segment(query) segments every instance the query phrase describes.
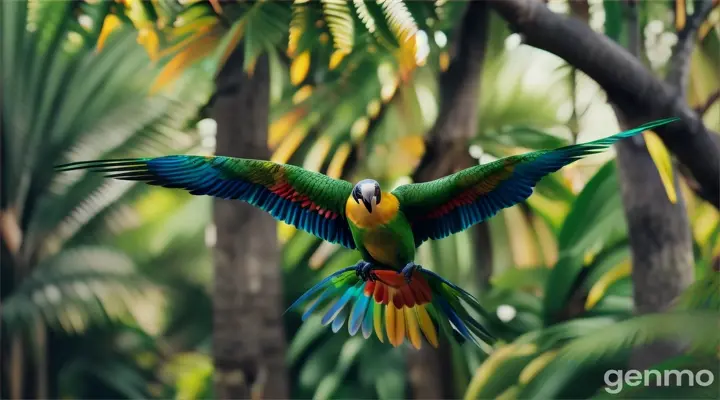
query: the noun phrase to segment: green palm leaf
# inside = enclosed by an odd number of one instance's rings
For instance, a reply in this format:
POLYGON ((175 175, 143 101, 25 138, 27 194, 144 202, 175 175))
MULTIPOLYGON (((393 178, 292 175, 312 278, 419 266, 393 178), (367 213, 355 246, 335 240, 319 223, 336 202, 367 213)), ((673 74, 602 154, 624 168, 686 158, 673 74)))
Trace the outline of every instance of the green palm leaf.
POLYGON ((41 262, 30 276, 23 281, 4 301, 2 315, 3 321, 10 329, 18 329, 22 323, 31 324, 36 317, 41 317, 48 325, 60 327, 66 331, 83 332, 89 323, 97 323, 126 316, 136 304, 147 304, 148 300, 162 295, 158 287, 136 272, 132 260, 123 254, 103 247, 91 247, 85 246, 66 250, 41 262))
POLYGON ((561 348, 557 356, 531 380, 518 396, 520 398, 537 399, 556 398, 571 384, 571 380, 584 370, 593 369, 598 366, 612 365, 627 357, 632 349, 662 340, 675 340, 680 339, 687 344, 687 354, 712 355, 716 352, 720 342, 717 332, 720 316, 717 312, 683 312, 681 313, 655 314, 642 316, 618 323, 606 328, 584 336, 573 341, 561 348))

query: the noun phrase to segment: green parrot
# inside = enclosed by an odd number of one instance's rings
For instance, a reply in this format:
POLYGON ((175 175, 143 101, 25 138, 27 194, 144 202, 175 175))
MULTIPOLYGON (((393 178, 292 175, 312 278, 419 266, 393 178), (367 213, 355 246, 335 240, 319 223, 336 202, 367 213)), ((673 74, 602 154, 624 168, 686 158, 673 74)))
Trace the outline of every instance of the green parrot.
POLYGON ((502 209, 523 201, 531 195, 534 187, 541 178, 585 156, 600 152, 619 140, 676 120, 671 118, 656 121, 612 136, 591 142, 507 157, 487 164, 475 166, 434 181, 403 185, 389 192, 383 191, 377 181, 365 179, 355 184, 290 165, 258 160, 216 156, 170 155, 164 157, 75 162, 56 167, 59 172, 84 169, 105 173, 107 177, 187 190, 192 194, 245 201, 269 213, 275 218, 308 232, 326 241, 359 251, 362 257, 356 264, 333 273, 303 294, 288 310, 297 308, 312 298, 316 298, 303 315, 304 320, 325 305, 322 323, 337 333, 348 320, 348 332, 354 336, 359 330, 367 340, 373 331, 381 342, 386 334, 392 346, 399 346, 408 338, 413 347, 420 349, 423 337, 434 347, 438 347, 438 328, 451 338, 459 334, 459 340, 494 342, 494 337, 470 312, 474 312, 487 321, 489 317, 475 298, 460 287, 415 263, 416 249, 426 240, 444 238, 490 218, 502 209))

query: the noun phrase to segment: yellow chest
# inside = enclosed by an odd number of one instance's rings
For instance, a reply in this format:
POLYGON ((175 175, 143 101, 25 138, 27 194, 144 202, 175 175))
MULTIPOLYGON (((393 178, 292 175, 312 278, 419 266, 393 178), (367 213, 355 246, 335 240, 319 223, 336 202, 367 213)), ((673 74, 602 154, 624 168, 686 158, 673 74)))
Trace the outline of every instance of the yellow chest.
POLYGON ((387 224, 396 216, 399 210, 399 202, 397 198, 390 193, 381 193, 381 203, 376 205, 372 213, 369 212, 362 203, 359 204, 350 196, 346 202, 346 214, 349 220, 355 225, 360 228, 367 229, 387 224))

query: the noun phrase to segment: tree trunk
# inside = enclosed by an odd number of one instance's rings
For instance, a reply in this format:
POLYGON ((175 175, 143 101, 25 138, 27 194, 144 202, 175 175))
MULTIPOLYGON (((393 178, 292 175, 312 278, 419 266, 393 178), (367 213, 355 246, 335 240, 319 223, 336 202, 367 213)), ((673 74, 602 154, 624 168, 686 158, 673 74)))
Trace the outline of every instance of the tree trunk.
POLYGON ((657 132, 667 147, 685 165, 692 176, 698 182, 697 193, 716 207, 720 208, 720 142, 717 134, 706 127, 701 118, 687 104, 684 97, 678 95, 677 91, 656 77, 633 56, 604 35, 596 33, 586 24, 576 18, 568 17, 552 12, 542 2, 523 0, 490 0, 492 7, 519 33, 523 34, 526 44, 548 51, 564 59, 596 81, 605 91, 610 101, 620 107, 632 121, 674 116, 679 117, 680 121, 657 128, 657 132))
MULTIPOLYGON (((285 341, 282 317, 282 278, 276 241, 276 224, 271 216, 245 203, 228 200, 215 200, 214 220, 217 231, 217 241, 214 256, 215 266, 213 340, 216 398, 223 399, 268 398, 273 399, 288 398, 289 392, 285 361, 285 341)), ((241 45, 229 58, 216 80, 217 91, 212 114, 217 123, 217 154, 237 157, 263 159, 268 159, 267 137, 269 110, 269 64, 266 56, 260 57, 256 63, 253 76, 248 76, 243 70, 243 49, 241 45)))
MULTIPOLYGON (((440 110, 438 118, 428 136, 425 153, 413 177, 415 182, 430 181, 478 164, 470 156, 468 150, 468 141, 477 133, 479 92, 489 25, 489 7, 485 1, 469 2, 456 43, 456 53, 448 69, 440 78, 440 110)), ((412 396, 416 399, 441 399, 458 397, 453 393, 452 364, 448 341, 442 338, 439 346, 446 348, 440 351, 424 346, 420 351, 410 351, 408 358, 408 367, 412 396)), ((482 261, 478 263, 481 279, 489 279, 489 254, 488 227, 486 223, 482 223, 474 229, 474 244, 484 246, 476 250, 483 256, 482 261)))
MULTIPOLYGON (((677 199, 676 205, 670 202, 655 165, 648 151, 642 136, 636 136, 630 139, 621 141, 616 144, 620 186, 628 225, 633 265, 632 277, 636 312, 640 314, 666 311, 672 303, 694 280, 692 244, 688 217, 683 196, 677 181, 677 172, 673 173, 677 199)), ((679 345, 672 343, 659 343, 637 351, 633 356, 633 368, 644 369, 681 352, 679 345)), ((628 49, 636 58, 641 54, 641 38, 637 18, 636 4, 629 1, 628 33, 629 40, 628 49)), ((622 109, 616 106, 616 113, 623 130, 647 121, 628 120, 622 109)))

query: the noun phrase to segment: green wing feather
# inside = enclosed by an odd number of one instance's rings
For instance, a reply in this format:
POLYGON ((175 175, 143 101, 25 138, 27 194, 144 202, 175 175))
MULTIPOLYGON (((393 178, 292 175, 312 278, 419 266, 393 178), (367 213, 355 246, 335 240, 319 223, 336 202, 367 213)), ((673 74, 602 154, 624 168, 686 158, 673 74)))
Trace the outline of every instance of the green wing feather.
POLYGON ((210 195, 218 198, 243 200, 269 213, 274 217, 332 243, 338 243, 353 250, 355 246, 345 215, 345 203, 354 186, 347 181, 339 180, 295 166, 267 161, 218 156, 212 157, 180 155, 173 155, 155 158, 74 162, 56 167, 57 171, 65 171, 85 169, 97 172, 104 172, 109 177, 123 180, 142 181, 152 185, 185 189, 196 195, 210 195))
POLYGON ((434 181, 400 186, 392 192, 399 200, 401 209, 412 225, 416 247, 429 239, 439 239, 464 230, 475 224, 490 218, 502 209, 512 206, 527 199, 532 193, 534 187, 541 178, 583 157, 604 151, 611 145, 621 139, 633 136, 649 129, 672 122, 679 118, 670 118, 652 122, 636 128, 609 137, 586 143, 573 145, 553 150, 545 150, 504 158, 488 164, 475 166, 434 181))

